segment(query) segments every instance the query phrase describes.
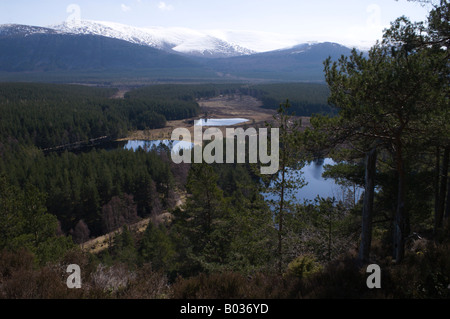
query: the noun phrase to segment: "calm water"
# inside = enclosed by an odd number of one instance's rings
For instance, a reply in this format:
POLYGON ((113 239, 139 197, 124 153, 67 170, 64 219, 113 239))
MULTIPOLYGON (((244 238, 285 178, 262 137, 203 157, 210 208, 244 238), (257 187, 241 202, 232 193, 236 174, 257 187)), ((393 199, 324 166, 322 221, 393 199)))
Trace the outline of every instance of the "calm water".
MULTIPOLYGON (((326 179, 322 177, 325 165, 334 165, 335 163, 332 159, 326 158, 327 159, 312 162, 301 169, 302 175, 304 179, 308 184, 296 192, 295 197, 301 202, 304 200, 314 200, 318 196, 326 198, 329 197, 334 197, 338 200, 342 200, 346 189, 335 183, 334 179, 326 179)), ((362 194, 362 189, 356 189, 356 199, 362 194)))
MULTIPOLYGON (((331 197, 338 199, 342 197, 342 191, 341 186, 335 183, 333 179, 326 179, 322 177, 325 165, 333 165, 334 163, 332 160, 327 158, 308 163, 300 170, 301 174, 296 173, 299 171, 288 171, 286 178, 292 181, 301 177, 307 184, 301 188, 294 190, 291 195, 296 199, 298 203, 302 203, 305 201, 313 201, 319 196, 324 198, 331 197)), ((275 199, 278 197, 271 194, 264 193, 263 195, 267 200, 271 199, 275 199)), ((289 200, 293 198, 289 196, 289 200)))
POLYGON ((195 125, 210 126, 230 126, 247 122, 249 121, 248 119, 238 118, 231 118, 227 119, 202 119, 195 121, 195 125))

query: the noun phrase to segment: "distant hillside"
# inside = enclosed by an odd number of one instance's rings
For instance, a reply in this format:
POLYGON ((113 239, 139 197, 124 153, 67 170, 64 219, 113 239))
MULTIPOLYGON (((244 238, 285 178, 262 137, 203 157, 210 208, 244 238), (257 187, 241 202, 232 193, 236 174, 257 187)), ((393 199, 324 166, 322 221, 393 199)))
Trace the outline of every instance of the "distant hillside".
POLYGON ((265 79, 272 80, 307 81, 321 82, 324 81, 323 64, 324 60, 330 56, 334 59, 338 59, 342 55, 350 55, 351 49, 340 44, 325 42, 327 43, 307 44, 302 44, 289 49, 273 51, 245 56, 234 57, 225 59, 216 59, 211 61, 207 61, 207 65, 217 71, 222 73, 225 78, 227 75, 237 76, 242 78, 265 79))
POLYGON ((123 41, 93 36, 74 36, 39 34, 35 34, 24 38, 14 38, 0 39, 0 45, 2 49, 2 54, 0 58, 0 67, 6 71, 40 71, 90 69, 106 69, 111 68, 115 69, 134 68, 179 67, 192 66, 193 64, 177 56, 167 54, 155 49, 133 45, 123 41))

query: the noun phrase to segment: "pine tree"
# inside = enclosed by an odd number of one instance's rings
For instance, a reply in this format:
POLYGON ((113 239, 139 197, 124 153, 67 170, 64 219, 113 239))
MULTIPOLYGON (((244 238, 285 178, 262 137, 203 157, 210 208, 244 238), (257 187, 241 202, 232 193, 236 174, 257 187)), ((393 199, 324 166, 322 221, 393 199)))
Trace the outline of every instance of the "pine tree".
POLYGON ((228 216, 229 216, 227 201, 224 197, 222 191, 217 184, 218 176, 211 165, 204 163, 200 164, 193 164, 189 173, 187 186, 188 196, 183 209, 178 209, 175 213, 177 223, 176 228, 182 234, 179 244, 184 252, 180 254, 189 260, 182 261, 188 272, 194 272, 198 270, 211 270, 222 266, 227 259, 230 241, 229 231, 230 225, 228 216), (190 265, 185 265, 187 261, 190 265))
POLYGON ((128 226, 124 225, 122 228, 120 233, 116 234, 114 238, 114 242, 112 248, 112 253, 117 261, 122 262, 134 267, 137 263, 138 258, 138 254, 137 250, 135 246, 135 241, 133 236, 128 226))
POLYGON ((266 191, 271 198, 269 201, 274 213, 274 218, 278 235, 277 253, 278 261, 278 272, 281 274, 285 265, 284 260, 283 244, 285 233, 284 224, 285 216, 289 211, 293 209, 293 191, 301 188, 306 185, 301 175, 300 169, 304 166, 304 160, 301 154, 302 148, 300 134, 301 120, 295 120, 289 112, 290 104, 288 101, 280 105, 274 117, 274 123, 267 126, 274 127, 279 129, 280 144, 279 163, 280 165, 278 173, 274 177, 266 191))
POLYGON ((329 122, 328 130, 335 140, 353 145, 360 154, 366 154, 375 148, 391 159, 392 171, 397 180, 396 211, 393 218, 394 235, 393 236, 394 258, 399 262, 404 258, 405 238, 409 235, 410 223, 407 199, 407 167, 412 164, 410 154, 420 152, 432 143, 435 134, 430 133, 429 128, 436 127, 434 120, 442 116, 445 81, 442 81, 442 73, 445 68, 441 60, 442 56, 441 50, 420 48, 417 44, 420 39, 421 29, 411 24, 406 18, 402 17, 394 22, 391 28, 385 33, 383 42, 372 47, 367 57, 353 50, 351 57, 342 57, 338 62, 325 61, 326 79, 331 91, 330 102, 339 109, 339 118, 329 122))
POLYGON ((168 234, 167 230, 163 224, 157 226, 150 222, 147 227, 140 243, 139 254, 143 263, 151 263, 152 269, 157 270, 168 270, 172 265, 175 254, 173 244, 168 234))

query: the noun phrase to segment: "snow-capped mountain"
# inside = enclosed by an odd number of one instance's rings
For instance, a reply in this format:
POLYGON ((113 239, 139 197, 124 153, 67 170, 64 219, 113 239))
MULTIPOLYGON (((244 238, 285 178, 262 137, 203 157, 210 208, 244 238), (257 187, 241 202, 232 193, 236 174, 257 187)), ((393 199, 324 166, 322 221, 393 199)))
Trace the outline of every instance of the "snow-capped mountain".
POLYGON ((50 28, 39 27, 35 26, 24 25, 12 24, 2 24, 4 25, 0 25, 0 36, 4 37, 8 36, 21 35, 25 36, 33 34, 53 34, 57 33, 57 31, 50 28))
POLYGON ((82 21, 65 22, 61 24, 48 27, 58 33, 92 35, 98 35, 127 41, 136 44, 148 46, 159 49, 169 51, 174 51, 185 54, 204 57, 229 57, 247 55, 254 53, 253 51, 213 36, 207 33, 184 28, 163 28, 159 27, 145 28, 134 27, 117 23, 84 20, 82 21))
POLYGON ((45 28, 22 25, 0 25, 0 72, 39 72, 43 75, 47 72, 61 72, 66 76, 68 72, 81 72, 85 75, 92 71, 96 77, 100 74, 129 77, 141 77, 153 79, 223 79, 241 79, 304 81, 323 81, 323 61, 330 56, 335 60, 350 53, 352 49, 336 43, 307 41, 297 45, 291 45, 297 41, 293 38, 280 38, 279 43, 275 42, 274 37, 264 40, 264 34, 212 31, 198 31, 182 28, 138 28, 115 23, 104 22, 83 21, 62 24, 45 28), (269 44, 276 50, 267 50, 269 44), (267 42, 259 46, 258 41, 267 42), (254 51, 245 48, 250 46, 254 51))

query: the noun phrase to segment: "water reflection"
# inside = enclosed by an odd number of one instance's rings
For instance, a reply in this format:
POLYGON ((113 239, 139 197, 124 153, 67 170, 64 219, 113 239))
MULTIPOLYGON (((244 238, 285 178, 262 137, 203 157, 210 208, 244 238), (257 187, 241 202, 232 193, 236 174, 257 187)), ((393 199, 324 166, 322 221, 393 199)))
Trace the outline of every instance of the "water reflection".
POLYGON ((308 184, 296 192, 296 198, 301 201, 304 199, 309 200, 314 200, 318 196, 325 197, 337 197, 337 192, 341 190, 341 186, 335 183, 334 179, 326 179, 322 177, 324 170, 324 165, 333 165, 336 163, 331 159, 328 158, 326 159, 314 161, 306 165, 302 169, 303 176, 305 180, 308 184))
POLYGON ((149 141, 139 140, 129 140, 125 145, 123 149, 137 151, 140 147, 144 150, 150 150, 154 147, 158 147, 162 145, 166 146, 172 149, 173 152, 178 152, 182 149, 189 149, 193 147, 193 143, 185 141, 160 140, 153 140, 149 141))
POLYGON ((326 160, 326 164, 324 159, 320 159, 315 161, 314 161, 309 164, 304 172, 310 174, 310 176, 319 181, 323 180, 322 175, 324 171, 324 165, 328 164, 329 165, 334 165, 333 161, 329 159, 326 160))
MULTIPOLYGON (((349 189, 338 184, 332 178, 326 179, 322 176, 324 172, 324 165, 334 165, 336 164, 331 158, 325 158, 307 163, 301 170, 303 179, 307 182, 307 185, 296 190, 293 195, 299 204, 305 201, 313 201, 319 196, 325 198, 329 197, 334 198, 339 201, 344 199, 346 193, 348 193, 349 189)), ((356 194, 355 198, 359 198, 363 190, 359 188, 355 189, 356 194)), ((274 199, 274 196, 266 195, 266 199, 274 199)))

